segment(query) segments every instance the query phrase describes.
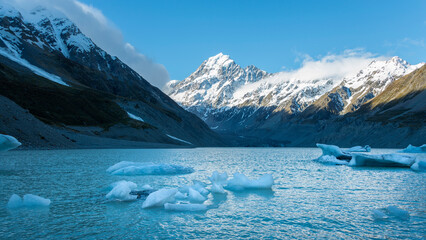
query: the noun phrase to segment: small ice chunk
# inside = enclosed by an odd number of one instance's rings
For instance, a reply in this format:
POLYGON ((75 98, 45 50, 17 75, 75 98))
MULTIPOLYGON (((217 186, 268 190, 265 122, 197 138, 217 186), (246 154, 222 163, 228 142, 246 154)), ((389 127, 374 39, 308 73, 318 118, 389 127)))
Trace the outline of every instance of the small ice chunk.
POLYGON ((210 178, 209 176, 209 180, 213 183, 222 184, 220 185, 225 185, 227 181, 228 177, 227 173, 226 172, 222 173, 220 173, 216 171, 215 170, 210 178))
POLYGON ((425 172, 426 170, 426 160, 416 159, 415 163, 412 166, 411 164, 411 169, 414 171, 418 171, 425 172))
POLYGON ((175 211, 205 211, 207 210, 207 206, 203 204, 175 204, 167 203, 163 205, 166 210, 175 211))
POLYGON ((388 215, 393 216, 397 218, 406 219, 410 217, 410 215, 408 211, 401 209, 396 206, 389 206, 386 208, 388 215))
POLYGON ((321 149, 323 153, 322 155, 330 155, 334 156, 338 159, 343 160, 350 160, 352 157, 350 153, 342 151, 338 146, 332 145, 321 144, 317 143, 316 145, 321 149))
POLYGON ((137 184, 134 183, 130 181, 123 181, 125 180, 110 184, 114 187, 113 188, 106 196, 106 198, 112 200, 127 201, 136 200, 138 196, 134 195, 131 195, 130 192, 136 188, 137 188, 137 184))
POLYGON ((204 196, 206 196, 210 193, 209 192, 205 187, 206 187, 206 184, 200 181, 196 180, 194 180, 194 185, 192 185, 192 188, 197 191, 204 196))
POLYGON ((348 162, 344 160, 340 160, 335 157, 336 156, 328 155, 323 155, 313 161, 315 161, 323 164, 332 165, 348 165, 348 162))
POLYGON ((141 189, 142 191, 149 190, 153 190, 153 186, 152 188, 149 184, 144 184, 146 185, 143 185, 141 189))
POLYGON ((205 197, 202 195, 197 191, 192 188, 189 188, 188 193, 189 200, 190 202, 201 203, 207 200, 206 197, 205 197))
POLYGON ((7 207, 10 208, 18 208, 23 206, 23 201, 21 197, 16 194, 13 194, 10 198, 7 204, 7 207))
POLYGON ((368 145, 367 145, 363 147, 359 146, 355 146, 350 148, 345 151, 347 152, 369 152, 371 151, 371 147, 368 145))
POLYGON ((168 189, 164 188, 150 194, 143 203, 142 208, 159 207, 164 205, 165 203, 174 201, 174 198, 175 194, 179 191, 176 189, 168 189))
POLYGON ((127 175, 131 176, 138 175, 157 175, 180 174, 186 174, 194 172, 194 169, 190 167, 186 167, 178 165, 168 164, 158 164, 150 163, 134 162, 122 161, 108 168, 107 171, 113 175, 127 175))
POLYGON ((418 147, 414 146, 410 144, 404 149, 397 152, 406 153, 426 153, 426 144, 424 144, 418 147))
POLYGON ((382 220, 387 218, 387 216, 383 211, 376 209, 375 208, 372 212, 373 218, 376 220, 382 220))
POLYGON ((229 180, 226 187, 228 189, 238 191, 246 189, 267 189, 271 188, 274 183, 274 181, 272 175, 268 174, 266 174, 262 176, 258 179, 252 180, 248 179, 244 174, 238 173, 234 173, 234 178, 229 180))
POLYGON ((28 207, 46 207, 50 205, 51 201, 52 200, 48 199, 35 195, 31 194, 27 194, 23 196, 23 206, 28 207))
POLYGON ((349 164, 351 166, 362 166, 385 167, 410 167, 414 163, 416 158, 412 156, 409 156, 397 154, 389 154, 373 155, 358 153, 354 153, 352 159, 349 164))
POLYGON ((51 201, 52 200, 48 199, 36 195, 30 194, 25 194, 21 200, 21 197, 15 194, 13 194, 9 200, 8 204, 7 205, 8 208, 14 208, 27 207, 31 208, 36 207, 46 207, 50 205, 51 201))
POLYGON ((0 152, 3 151, 7 151, 18 147, 21 146, 21 143, 15 138, 11 136, 7 135, 0 134, 0 152))
POLYGON ((187 198, 188 197, 186 193, 183 193, 179 191, 175 194, 175 199, 177 199, 182 200, 187 198))
POLYGON ((224 194, 225 192, 225 191, 222 185, 215 182, 212 183, 211 192, 213 193, 217 193, 224 194))

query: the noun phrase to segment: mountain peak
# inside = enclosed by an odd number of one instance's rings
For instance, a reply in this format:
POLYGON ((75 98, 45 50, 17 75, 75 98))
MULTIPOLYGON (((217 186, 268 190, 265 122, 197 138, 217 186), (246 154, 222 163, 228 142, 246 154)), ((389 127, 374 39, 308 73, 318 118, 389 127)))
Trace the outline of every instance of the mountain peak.
POLYGON ((205 62, 205 65, 208 66, 227 66, 235 62, 229 57, 231 56, 227 55, 224 55, 221 51, 220 53, 207 59, 205 62))

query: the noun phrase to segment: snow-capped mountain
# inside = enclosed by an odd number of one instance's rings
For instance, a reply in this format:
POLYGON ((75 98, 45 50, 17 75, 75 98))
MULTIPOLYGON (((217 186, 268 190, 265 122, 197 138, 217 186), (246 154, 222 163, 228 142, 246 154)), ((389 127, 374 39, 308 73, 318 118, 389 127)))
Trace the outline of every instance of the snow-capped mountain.
POLYGON ((183 143, 169 136, 174 136, 196 145, 207 145, 220 143, 219 137, 213 132, 199 119, 186 111, 119 59, 109 54, 99 47, 89 38, 70 20, 59 11, 38 7, 30 11, 18 9, 3 3, 0 7, 0 81, 0 94, 8 98, 44 121, 58 125, 67 125, 93 126, 105 128, 105 131, 95 133, 88 129, 88 133, 113 138, 122 138, 131 140, 177 144, 183 143))
POLYGON ((232 130, 238 128, 248 128, 257 122, 267 120, 273 112, 280 112, 289 115, 299 114, 307 110, 311 115, 322 108, 333 114, 342 114, 356 110, 364 103, 380 93, 393 81, 421 67, 424 63, 412 65, 397 57, 386 60, 375 60, 357 71, 344 75, 334 74, 320 74, 307 77, 302 74, 285 72, 269 74, 252 66, 243 69, 226 55, 220 54, 208 59, 192 74, 181 82, 174 81, 169 84, 171 90, 168 95, 183 106, 203 119, 214 129, 223 130, 232 130))

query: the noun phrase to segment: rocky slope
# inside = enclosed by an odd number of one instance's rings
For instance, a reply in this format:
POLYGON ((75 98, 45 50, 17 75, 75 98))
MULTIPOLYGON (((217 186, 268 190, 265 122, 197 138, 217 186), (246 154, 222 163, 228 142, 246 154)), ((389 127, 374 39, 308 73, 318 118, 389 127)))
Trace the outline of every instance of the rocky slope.
MULTIPOLYGON (((223 144, 218 135, 210 130, 205 123, 192 114, 183 109, 171 99, 118 59, 101 49, 80 31, 78 27, 60 13, 40 7, 28 12, 20 12, 11 6, 3 5, 0 9, 0 65, 1 83, 0 94, 14 102, 45 123, 89 135, 93 134, 107 138, 193 146, 213 146, 223 144)), ((3 134, 9 131, 4 127, 3 134)))

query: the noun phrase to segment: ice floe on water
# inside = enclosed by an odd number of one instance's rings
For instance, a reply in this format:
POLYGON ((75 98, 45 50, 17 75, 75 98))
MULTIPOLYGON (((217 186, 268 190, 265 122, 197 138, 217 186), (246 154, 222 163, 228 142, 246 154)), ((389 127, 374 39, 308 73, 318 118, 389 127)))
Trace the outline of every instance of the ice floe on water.
POLYGON ((369 152, 371 151, 371 147, 369 145, 365 145, 364 147, 359 146, 355 146, 350 148, 345 151, 347 152, 369 152))
POLYGON ((194 169, 191 167, 187 167, 178 165, 168 164, 160 164, 150 163, 136 162, 122 161, 108 168, 107 172, 113 175, 126 175, 130 176, 135 175, 161 175, 182 174, 186 174, 193 173, 194 169))
POLYGON ((163 188, 152 193, 147 197, 142 206, 142 208, 159 207, 163 207, 165 203, 174 202, 175 200, 175 194, 179 191, 175 188, 171 189, 163 188))
POLYGON ((25 194, 22 199, 18 194, 13 194, 9 200, 7 204, 7 207, 11 209, 21 208, 23 207, 32 208, 43 207, 47 207, 50 205, 51 201, 52 200, 48 199, 36 195, 30 194, 25 194))
POLYGON ((412 164, 410 168, 414 171, 426 172, 426 160, 424 159, 420 160, 422 159, 416 159, 415 163, 413 165, 412 164))
POLYGON ((110 185, 113 187, 111 191, 106 195, 106 198, 110 200, 127 201, 137 200, 137 195, 130 195, 131 191, 137 188, 137 184, 133 182, 129 181, 120 181, 112 184, 110 185))
POLYGON ((348 165, 349 162, 345 160, 340 160, 335 157, 336 156, 328 155, 323 155, 316 159, 313 160, 315 161, 323 164, 330 165, 348 165))
POLYGON ((257 179, 249 179, 243 174, 239 173, 235 173, 233 179, 227 180, 227 173, 222 173, 214 172, 212 176, 207 179, 211 180, 210 191, 206 188, 210 185, 200 181, 194 180, 192 185, 184 185, 177 188, 164 188, 150 193, 142 205, 143 208, 152 208, 157 207, 172 211, 205 211, 211 208, 215 208, 214 198, 222 198, 224 192, 225 194, 224 184, 227 190, 234 190, 239 191, 253 189, 271 189, 274 182, 272 175, 266 174, 257 179), (212 193, 221 193, 216 195, 209 195, 212 193), (211 199, 213 203, 207 204, 211 199))
POLYGON ((333 145, 320 144, 318 143, 315 145, 321 149, 323 153, 322 155, 326 155, 335 156, 337 159, 342 160, 350 160, 352 157, 350 153, 344 151, 337 146, 333 145))
POLYGON ((414 146, 410 144, 404 149, 397 152, 406 153, 426 153, 426 144, 424 144, 418 147, 414 146))
POLYGON ((414 164, 416 158, 412 156, 403 155, 397 154, 383 154, 373 155, 358 153, 354 153, 352 159, 349 163, 350 166, 361 166, 384 167, 407 167, 407 168, 414 164))
POLYGON ((15 138, 11 136, 7 135, 0 134, 0 152, 2 151, 6 151, 17 148, 17 147, 21 146, 21 143, 15 138))
POLYGON ((228 181, 226 186, 225 188, 230 190, 237 191, 241 191, 247 189, 270 189, 274 183, 274 181, 272 175, 268 174, 263 175, 258 179, 254 179, 252 180, 248 178, 243 174, 239 173, 234 173, 233 178, 228 181))
POLYGON ((389 207, 378 209, 376 209, 372 210, 372 215, 374 220, 384 220, 392 218, 400 219, 405 220, 410 218, 410 216, 409 212, 400 208, 396 206, 387 206, 389 207))

